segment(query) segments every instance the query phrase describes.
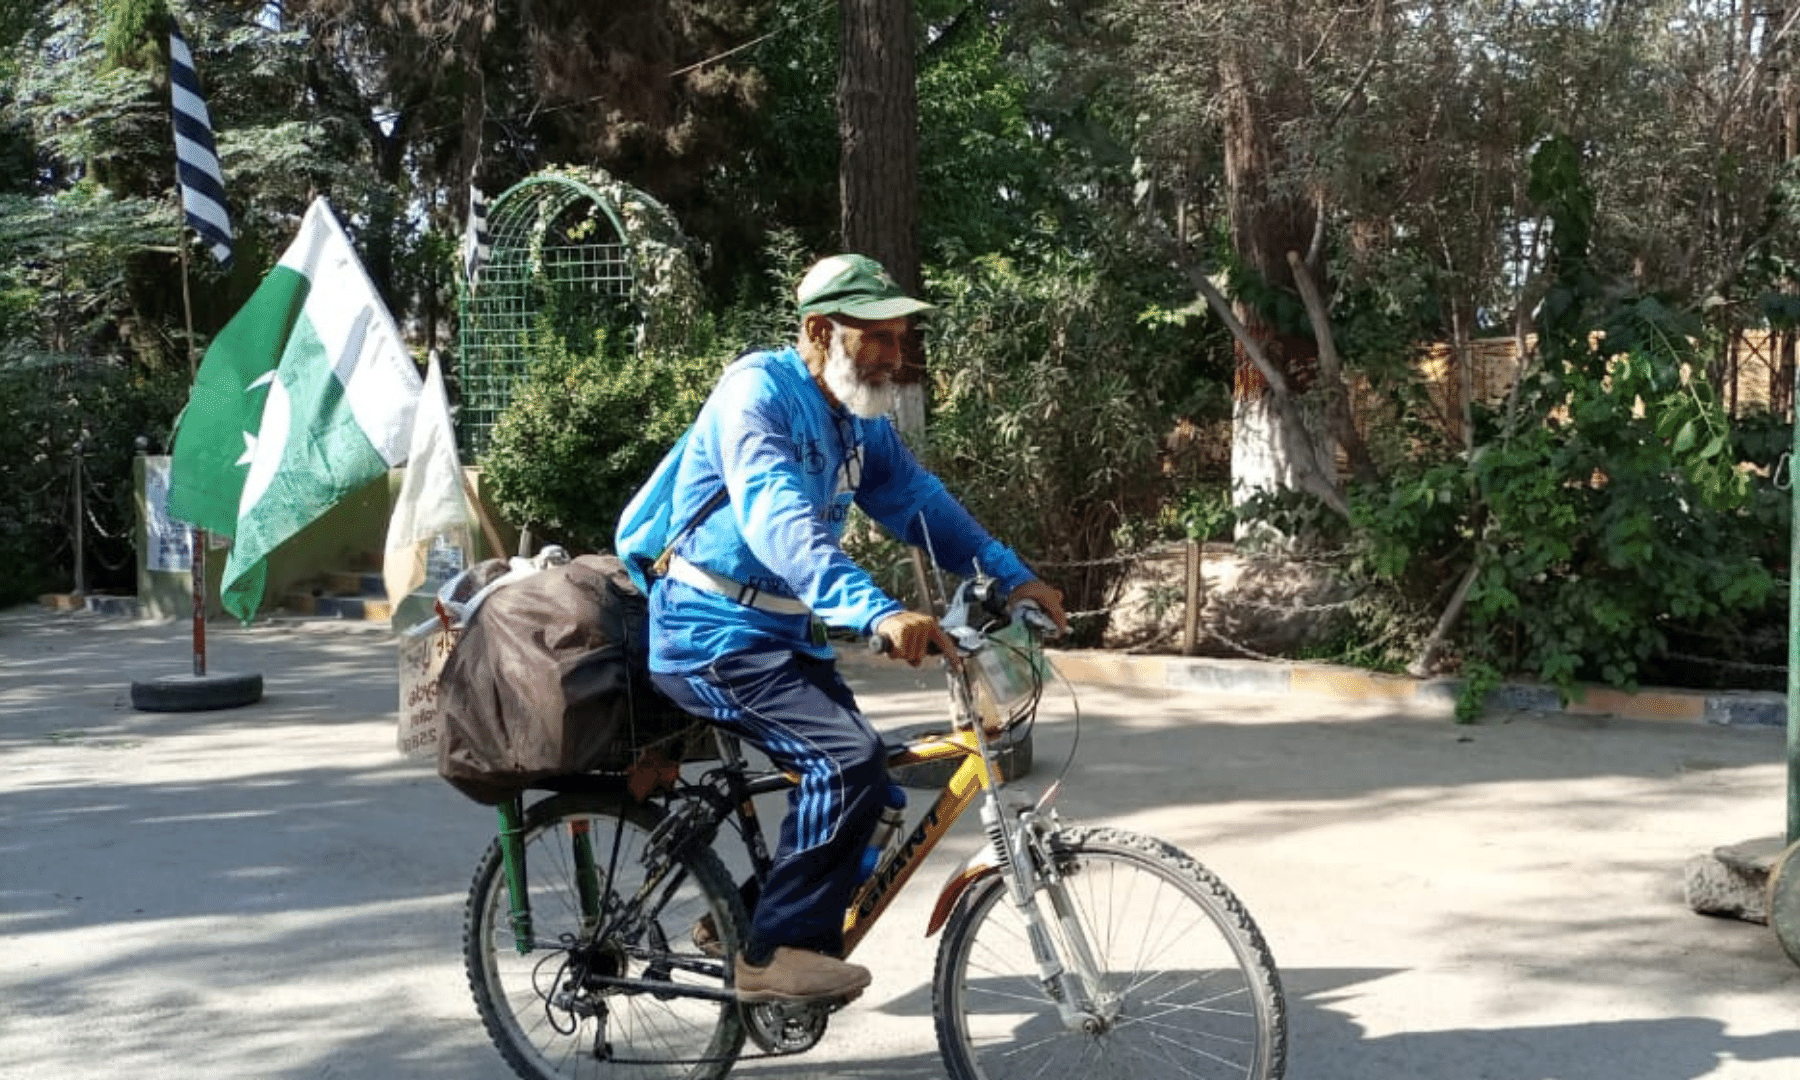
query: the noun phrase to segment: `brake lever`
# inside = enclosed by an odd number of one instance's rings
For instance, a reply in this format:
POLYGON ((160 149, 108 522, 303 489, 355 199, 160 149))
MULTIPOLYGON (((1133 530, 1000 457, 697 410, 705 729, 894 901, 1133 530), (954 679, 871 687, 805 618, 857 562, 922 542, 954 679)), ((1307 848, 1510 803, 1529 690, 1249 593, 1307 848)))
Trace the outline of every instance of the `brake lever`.
POLYGON ((1022 600, 1015 607, 1016 617, 1030 629, 1046 639, 1053 639, 1061 636, 1061 630, 1054 621, 1039 604, 1031 600, 1022 600))

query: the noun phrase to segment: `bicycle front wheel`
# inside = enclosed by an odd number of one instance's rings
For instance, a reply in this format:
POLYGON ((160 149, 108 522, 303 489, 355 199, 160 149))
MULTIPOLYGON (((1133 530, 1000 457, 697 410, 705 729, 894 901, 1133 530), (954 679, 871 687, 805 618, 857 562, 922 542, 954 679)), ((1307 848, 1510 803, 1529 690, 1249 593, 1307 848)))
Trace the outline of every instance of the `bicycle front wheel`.
MULTIPOLYGON (((964 896, 941 941, 933 986, 939 1046, 953 1080, 1010 1080, 1031 1077, 1079 1077, 1089 1080, 1165 1077, 1201 1080, 1279 1080, 1285 1069, 1286 1018, 1277 969, 1259 930, 1229 888, 1199 863, 1162 841, 1114 829, 1066 830, 1058 862, 1064 893, 1095 964, 1098 984, 1087 987, 1095 1007, 1089 1031, 1068 1023, 1044 990, 1023 919, 1000 876, 989 876, 964 896)), ((1044 889, 1033 899, 1041 921, 1055 939, 1066 970, 1074 970, 1074 949, 1044 889)))
POLYGON ((648 837, 664 815, 623 795, 561 794, 534 805, 525 815, 523 843, 531 928, 527 951, 520 952, 512 924, 505 870, 498 840, 489 848, 474 877, 465 916, 465 961, 477 1008, 494 1043, 513 1070, 525 1080, 715 1080, 728 1073, 744 1041, 737 1002, 682 991, 729 991, 744 918, 742 902, 724 867, 710 849, 694 848, 648 894, 642 894, 648 837), (694 934, 703 919, 710 922, 706 933, 694 934))

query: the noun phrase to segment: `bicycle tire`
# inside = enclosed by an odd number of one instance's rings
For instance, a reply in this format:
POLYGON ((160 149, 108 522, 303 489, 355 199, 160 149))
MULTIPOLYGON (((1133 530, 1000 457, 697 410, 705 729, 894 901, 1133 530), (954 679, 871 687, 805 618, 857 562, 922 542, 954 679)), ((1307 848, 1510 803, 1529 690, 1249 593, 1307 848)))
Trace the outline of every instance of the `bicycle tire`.
MULTIPOLYGON (((1118 829, 1066 829, 1056 861, 1102 972, 1100 994, 1116 996, 1116 1011, 1098 1034, 1070 1030, 1043 988, 1022 920, 999 874, 985 878, 963 897, 945 930, 932 984, 939 1047, 952 1080, 1011 1080, 1016 1077, 1077 1076, 1090 1080, 1177 1076, 1209 1080, 1280 1080, 1285 1071, 1287 1023, 1279 976, 1266 942, 1241 903, 1211 871, 1167 843, 1118 829)), ((1043 892, 1035 900, 1047 929, 1062 940, 1043 892)))
POLYGON ((736 887, 714 851, 695 846, 679 861, 674 892, 643 924, 573 951, 568 944, 580 940, 583 924, 569 846, 560 842, 584 822, 592 839, 596 864, 611 883, 603 900, 634 895, 646 872, 639 857, 663 812, 620 794, 570 793, 547 798, 526 811, 523 831, 534 946, 521 956, 515 944, 499 840, 491 844, 476 870, 465 909, 464 948, 468 979, 483 1024, 502 1057, 523 1080, 719 1080, 731 1069, 746 1037, 737 1002, 580 985, 580 964, 613 965, 608 974, 698 983, 709 980, 680 966, 683 961, 723 965, 723 987, 733 985, 732 966, 747 919, 736 887), (723 957, 708 958, 691 935, 702 914, 711 916, 722 940, 723 957), (595 1051, 604 1043, 611 1056, 603 1060, 595 1051))

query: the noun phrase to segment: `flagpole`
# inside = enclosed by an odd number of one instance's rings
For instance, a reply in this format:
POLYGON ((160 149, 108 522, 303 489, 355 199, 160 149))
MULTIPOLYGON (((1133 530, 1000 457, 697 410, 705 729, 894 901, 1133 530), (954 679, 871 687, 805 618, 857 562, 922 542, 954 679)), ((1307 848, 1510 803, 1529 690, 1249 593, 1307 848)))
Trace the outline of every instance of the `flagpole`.
MULTIPOLYGON (((206 647, 205 626, 206 598, 205 530, 196 527, 191 529, 191 548, 190 571, 192 608, 193 674, 198 678, 206 675, 206 647)), ((182 291, 186 329, 186 341, 190 370, 190 383, 197 377, 197 363, 195 358, 194 327, 189 280, 189 257, 184 224, 178 224, 177 245, 180 257, 182 291)), ((178 183, 176 194, 178 222, 182 216, 181 195, 178 183)))
MULTIPOLYGON (((186 228, 192 227, 222 266, 230 266, 232 238, 221 173, 210 121, 190 50, 172 14, 164 14, 167 23, 170 102, 176 154, 175 189, 178 251, 190 377, 198 385, 198 363, 190 282, 190 259, 186 228)), ((207 606, 206 569, 207 529, 192 523, 190 563, 193 642, 192 674, 163 676, 131 682, 132 707, 146 712, 179 712, 240 707, 262 700, 261 674, 207 674, 205 622, 207 606)), ((177 491, 175 465, 194 436, 190 425, 183 422, 171 452, 170 506, 177 491)), ((183 514, 215 521, 208 509, 183 514)), ((184 409, 183 420, 193 420, 184 409)))

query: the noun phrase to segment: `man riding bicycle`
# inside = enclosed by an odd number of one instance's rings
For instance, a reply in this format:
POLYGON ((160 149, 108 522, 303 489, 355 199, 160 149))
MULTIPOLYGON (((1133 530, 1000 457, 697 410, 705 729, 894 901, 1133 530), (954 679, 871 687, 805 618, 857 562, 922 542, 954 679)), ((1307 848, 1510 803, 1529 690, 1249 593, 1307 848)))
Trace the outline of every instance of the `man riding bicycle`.
POLYGON ((696 523, 678 539, 666 573, 651 585, 651 670, 658 687, 678 704, 723 726, 802 777, 790 800, 774 862, 757 899, 736 975, 740 1000, 854 999, 870 982, 868 969, 841 960, 843 915, 860 881, 863 851, 890 796, 881 738, 862 715, 812 622, 888 639, 891 655, 917 667, 932 644, 954 657, 952 645, 932 615, 906 610, 845 554, 840 543, 851 502, 955 573, 970 575, 977 564, 1006 590, 1009 605, 1032 600, 1066 628, 1060 592, 1038 580, 1014 552, 991 538, 909 451, 889 422, 909 319, 932 306, 907 295, 877 262, 862 255, 836 255, 814 264, 798 285, 799 335, 796 346, 740 356, 721 376, 694 425, 678 470, 671 520, 696 523))

